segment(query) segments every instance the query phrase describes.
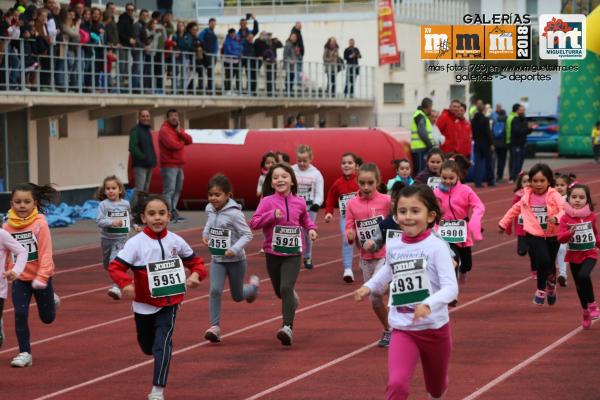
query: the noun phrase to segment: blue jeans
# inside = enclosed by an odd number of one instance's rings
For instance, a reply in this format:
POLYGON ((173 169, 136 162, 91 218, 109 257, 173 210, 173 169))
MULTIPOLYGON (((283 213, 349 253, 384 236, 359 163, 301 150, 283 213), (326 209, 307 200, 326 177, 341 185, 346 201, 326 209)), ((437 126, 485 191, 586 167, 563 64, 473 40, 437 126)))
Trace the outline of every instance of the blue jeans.
POLYGON ((494 175, 493 170, 493 160, 492 153, 490 147, 480 146, 474 146, 474 154, 475 174, 474 179, 476 188, 482 185, 483 178, 487 180, 488 185, 495 185, 494 175))
POLYGON ((133 167, 135 182, 135 191, 141 191, 148 192, 151 180, 152 174, 152 168, 137 167, 133 167))
POLYGON ((352 269, 352 265, 353 253, 354 248, 353 245, 349 244, 346 239, 345 230, 346 220, 345 216, 340 216, 340 228, 342 235, 342 253, 343 265, 344 269, 352 269))
POLYGON ((510 175, 510 180, 516 181, 517 178, 522 169, 524 161, 525 151, 525 145, 520 146, 514 145, 511 148, 511 159, 512 163, 510 175))
MULTIPOLYGON (((303 229, 304 237, 306 248, 304 252, 304 259, 307 259, 312 257, 312 242, 309 237, 308 232, 309 231, 303 229)), ((315 221, 317 216, 317 212, 309 211, 308 212, 310 218, 313 222, 315 221)))
POLYGON ((182 168, 160 168, 163 181, 163 195, 167 203, 170 212, 176 215, 178 210, 176 209, 181 193, 183 185, 184 175, 182 168))
POLYGON ((49 278, 46 289, 33 290, 31 281, 14 280, 12 288, 12 299, 14 307, 15 319, 15 330, 19 345, 19 352, 26 352, 31 353, 30 336, 28 321, 29 308, 32 295, 36 301, 40 319, 44 324, 49 324, 54 321, 56 314, 56 309, 54 301, 54 294, 52 282, 52 278, 49 278))

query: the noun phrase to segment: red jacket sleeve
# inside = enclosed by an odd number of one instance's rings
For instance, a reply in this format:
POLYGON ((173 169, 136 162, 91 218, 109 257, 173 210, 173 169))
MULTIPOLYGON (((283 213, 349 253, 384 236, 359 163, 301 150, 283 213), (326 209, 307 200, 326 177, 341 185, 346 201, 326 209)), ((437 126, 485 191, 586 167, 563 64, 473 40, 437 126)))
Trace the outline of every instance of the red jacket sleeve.
MULTIPOLYGON (((179 135, 175 131, 170 129, 165 129, 164 127, 159 130, 159 144, 169 150, 178 150, 182 149, 185 145, 184 141, 181 140, 179 135)), ((190 139, 191 144, 191 136, 187 135, 190 139)))
POLYGON ((185 145, 189 145, 193 143, 193 138, 186 132, 182 129, 181 130, 179 133, 179 137, 183 140, 184 144, 185 145))
POLYGON ((339 192, 337 182, 337 180, 330 189, 327 194, 326 205, 326 213, 328 213, 333 214, 334 210, 335 204, 339 197, 339 192))
POLYGON ((116 257, 109 265, 108 270, 110 276, 113 282, 119 286, 119 288, 123 288, 133 283, 133 279, 127 272, 129 267, 126 263, 116 257))
POLYGON ((200 281, 204 280, 207 276, 207 270, 202 258, 194 255, 193 257, 186 259, 182 260, 185 267, 189 269, 191 273, 195 272, 198 273, 200 281))
POLYGON ((564 215, 560 220, 559 225, 559 232, 557 238, 560 243, 565 243, 569 242, 573 234, 570 230, 569 223, 568 225, 567 219, 564 215))

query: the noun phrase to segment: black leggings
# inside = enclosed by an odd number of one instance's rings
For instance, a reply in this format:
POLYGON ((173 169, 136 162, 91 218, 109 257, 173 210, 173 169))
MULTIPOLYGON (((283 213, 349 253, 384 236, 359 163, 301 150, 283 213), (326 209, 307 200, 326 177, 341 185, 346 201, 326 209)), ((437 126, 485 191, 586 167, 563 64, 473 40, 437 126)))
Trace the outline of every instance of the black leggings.
POLYGON ((588 308, 588 304, 595 301, 592 282, 591 279, 591 273, 596 263, 596 259, 587 258, 581 263, 575 263, 571 262, 570 265, 571 272, 575 282, 577 292, 581 305, 584 310, 588 308))
POLYGON ((459 272, 464 273, 471 271, 472 267, 472 254, 471 247, 461 247, 451 242, 450 246, 458 258, 460 262, 459 263, 459 272))
POLYGON ((547 238, 535 236, 528 233, 526 236, 526 241, 530 251, 533 255, 537 264, 537 290, 546 290, 547 283, 549 287, 554 287, 556 280, 556 259, 559 248, 559 243, 556 237, 547 237, 547 238))
POLYGON ((537 267, 534 256, 533 252, 529 251, 527 242, 525 236, 518 236, 517 239, 517 252, 519 256, 524 256, 528 254, 529 255, 530 263, 530 267, 532 272, 537 271, 537 267))

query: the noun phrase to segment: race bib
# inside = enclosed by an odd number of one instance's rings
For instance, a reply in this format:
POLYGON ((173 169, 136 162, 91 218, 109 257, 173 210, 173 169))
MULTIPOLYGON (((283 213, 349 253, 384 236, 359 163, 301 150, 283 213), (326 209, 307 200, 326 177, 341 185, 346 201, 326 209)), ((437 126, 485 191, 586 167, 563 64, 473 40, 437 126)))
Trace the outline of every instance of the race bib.
POLYGON ((167 260, 148 263, 146 267, 150 292, 151 297, 155 298, 183 294, 186 290, 185 284, 186 278, 184 267, 180 257, 167 260))
POLYGON ((568 249, 572 251, 581 251, 590 250, 594 249, 596 243, 596 239, 593 230, 591 222, 579 223, 581 224, 569 225, 570 226, 575 226, 575 231, 568 244, 568 249))
POLYGON ((368 219, 360 220, 355 221, 355 224, 359 241, 362 247, 367 240, 382 241, 381 231, 379 227, 379 223, 384 220, 383 216, 377 216, 368 219))
POLYGON ((390 284, 390 293, 389 302, 390 306, 396 307, 409 306, 421 303, 425 299, 429 297, 430 293, 430 286, 428 277, 426 271, 426 260, 421 258, 398 261, 391 263, 392 275, 392 280, 390 284))
POLYGON ((111 226, 106 230, 110 233, 123 234, 127 234, 130 230, 130 216, 127 210, 121 211, 107 211, 107 218, 111 219, 111 221, 119 220, 122 221, 122 226, 118 227, 111 226))
POLYGON ((435 177, 429 177, 427 181, 427 185, 433 190, 434 190, 439 187, 439 186, 441 182, 441 177, 437 177, 433 176, 435 177))
POLYGON ((537 220, 541 227, 544 231, 547 227, 547 217, 548 219, 547 208, 544 206, 532 206, 531 208, 537 220))
POLYGON ((209 246, 208 244, 210 254, 220 256, 224 255, 226 251, 231 247, 231 230, 225 229, 210 228, 209 231, 209 246))
MULTIPOLYGON (((30 230, 25 232, 17 233, 12 233, 13 238, 19 242, 25 249, 27 251, 28 255, 27 261, 34 261, 38 260, 38 245, 37 240, 34 234, 30 230)), ((16 262, 16 256, 13 255, 13 262, 16 262)))
POLYGON ((347 204, 352 198, 356 197, 356 193, 347 193, 349 194, 344 194, 340 196, 338 202, 340 214, 342 217, 346 217, 346 212, 347 204))
POLYGON ((517 220, 517 224, 523 226, 523 219, 522 215, 519 215, 517 220))
POLYGON ((402 236, 402 232, 401 230, 389 229, 386 232, 386 248, 390 240, 400 239, 402 236))
POLYGON ((302 197, 305 201, 307 205, 312 205, 313 200, 312 195, 312 185, 310 186, 300 185, 299 183, 298 189, 297 196, 302 197))
POLYGON ((275 252, 286 254, 300 254, 302 251, 301 227, 281 226, 275 226, 273 229, 272 248, 275 252))
POLYGON ((439 225, 438 232, 442 238, 446 241, 450 243, 462 243, 467 241, 467 224, 465 220, 442 220, 439 225))

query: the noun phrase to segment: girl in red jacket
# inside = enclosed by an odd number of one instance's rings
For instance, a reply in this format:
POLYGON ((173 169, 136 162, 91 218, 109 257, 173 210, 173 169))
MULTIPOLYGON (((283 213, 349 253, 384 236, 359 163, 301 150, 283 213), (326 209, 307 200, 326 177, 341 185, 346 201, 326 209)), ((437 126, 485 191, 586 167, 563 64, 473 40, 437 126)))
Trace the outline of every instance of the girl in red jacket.
POLYGON ((592 319, 599 319, 600 313, 594 295, 592 283, 590 276, 598 258, 597 247, 600 247, 596 225, 596 217, 593 211, 589 187, 583 184, 575 183, 570 186, 567 192, 568 201, 564 206, 565 213, 560 220, 558 239, 561 243, 567 243, 565 261, 569 263, 572 275, 575 281, 578 296, 583 310, 582 315, 582 323, 583 329, 590 329, 592 319))
POLYGON ((359 189, 356 179, 356 170, 362 164, 362 160, 354 153, 346 153, 342 156, 341 163, 342 177, 338 178, 327 193, 325 222, 328 223, 333 219, 334 206, 338 204, 340 215, 340 229, 342 233, 342 255, 344 271, 343 274, 343 280, 348 283, 354 282, 354 277, 352 269, 353 250, 353 246, 346 241, 345 236, 346 214, 346 205, 348 201, 356 196, 359 189))
POLYGON ((109 273, 112 279, 119 287, 124 297, 134 298, 132 305, 137 334, 138 343, 145 354, 154 356, 153 388, 148 396, 148 400, 164 400, 163 392, 167 382, 172 350, 172 338, 177 312, 187 287, 197 287, 207 274, 203 261, 180 236, 166 229, 171 217, 166 200, 160 196, 139 192, 136 203, 136 211, 145 225, 144 230, 128 240, 123 248, 109 266, 109 273), (186 280, 185 266, 190 270, 190 275, 186 280), (128 268, 133 271, 133 279, 127 272, 128 268))

